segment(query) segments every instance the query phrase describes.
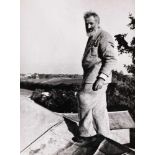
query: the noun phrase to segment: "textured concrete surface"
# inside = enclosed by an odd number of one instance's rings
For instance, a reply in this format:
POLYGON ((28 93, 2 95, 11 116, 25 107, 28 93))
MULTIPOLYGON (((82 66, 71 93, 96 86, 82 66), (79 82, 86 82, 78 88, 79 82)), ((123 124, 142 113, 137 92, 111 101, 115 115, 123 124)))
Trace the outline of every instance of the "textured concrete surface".
POLYGON ((44 134, 32 144, 21 153, 21 155, 57 155, 58 153, 63 151, 72 145, 74 145, 73 144, 72 140, 71 140, 73 136, 71 132, 69 132, 68 128, 65 122, 63 120, 63 122, 58 125, 59 126, 52 127, 49 131, 44 134))
POLYGON ((20 122, 20 141, 21 147, 20 145, 21 151, 24 149, 34 141, 46 131, 50 128, 55 125, 59 122, 63 121, 63 118, 60 116, 56 115, 50 111, 42 107, 35 103, 29 98, 29 93, 31 93, 24 90, 21 90, 21 95, 22 93, 20 100, 20 122))

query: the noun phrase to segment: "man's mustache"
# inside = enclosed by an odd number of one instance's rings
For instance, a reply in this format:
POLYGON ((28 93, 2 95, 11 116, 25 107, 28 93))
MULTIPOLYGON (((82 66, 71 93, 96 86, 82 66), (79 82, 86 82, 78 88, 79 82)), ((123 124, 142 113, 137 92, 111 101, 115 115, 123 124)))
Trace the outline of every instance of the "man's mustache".
POLYGON ((95 28, 87 28, 86 30, 87 32, 91 32, 95 30, 95 28))

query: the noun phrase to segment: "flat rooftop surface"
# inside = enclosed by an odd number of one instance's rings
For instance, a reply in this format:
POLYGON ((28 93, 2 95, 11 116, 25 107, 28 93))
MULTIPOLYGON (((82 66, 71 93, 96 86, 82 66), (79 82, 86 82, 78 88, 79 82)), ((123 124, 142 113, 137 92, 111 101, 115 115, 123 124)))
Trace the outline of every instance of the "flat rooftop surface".
POLYGON ((20 106, 20 145, 21 151, 31 144, 32 143, 40 136, 46 131, 48 130, 57 124, 63 121, 63 117, 59 116, 44 108, 32 101, 29 97, 31 95, 31 91, 26 91, 28 90, 21 89, 20 106))

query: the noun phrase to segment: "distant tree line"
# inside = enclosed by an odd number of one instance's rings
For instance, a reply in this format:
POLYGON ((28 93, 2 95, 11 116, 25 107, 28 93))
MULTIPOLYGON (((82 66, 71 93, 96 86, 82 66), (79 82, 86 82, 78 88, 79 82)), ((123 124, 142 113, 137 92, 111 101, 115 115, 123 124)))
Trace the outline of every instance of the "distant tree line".
POLYGON ((26 75, 28 74, 24 74, 22 73, 20 74, 21 78, 24 77, 30 79, 35 79, 36 77, 40 79, 44 79, 57 78, 62 78, 60 77, 67 78, 81 78, 82 76, 83 75, 75 74, 44 74, 34 73, 28 76, 26 75))

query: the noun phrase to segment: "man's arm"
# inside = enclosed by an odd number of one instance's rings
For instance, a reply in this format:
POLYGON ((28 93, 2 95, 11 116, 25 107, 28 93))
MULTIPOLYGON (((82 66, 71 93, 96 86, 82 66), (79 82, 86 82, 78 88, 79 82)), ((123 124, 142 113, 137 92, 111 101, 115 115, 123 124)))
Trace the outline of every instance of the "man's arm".
POLYGON ((105 36, 101 38, 99 45, 99 49, 100 57, 102 60, 102 65, 100 69, 99 75, 98 75, 97 79, 94 84, 94 90, 96 90, 101 89, 104 84, 107 83, 106 81, 109 76, 110 75, 112 70, 115 68, 117 61, 118 56, 117 52, 114 48, 114 42, 112 38, 109 34, 106 34, 105 36))
POLYGON ((117 61, 118 57, 118 53, 117 52, 114 48, 115 48, 114 45, 115 47, 114 42, 112 36, 110 34, 106 34, 101 40, 99 46, 100 58, 101 56, 102 61, 102 65, 100 70, 100 74, 104 74, 104 75, 108 76, 110 75, 112 70, 115 68, 117 61))

